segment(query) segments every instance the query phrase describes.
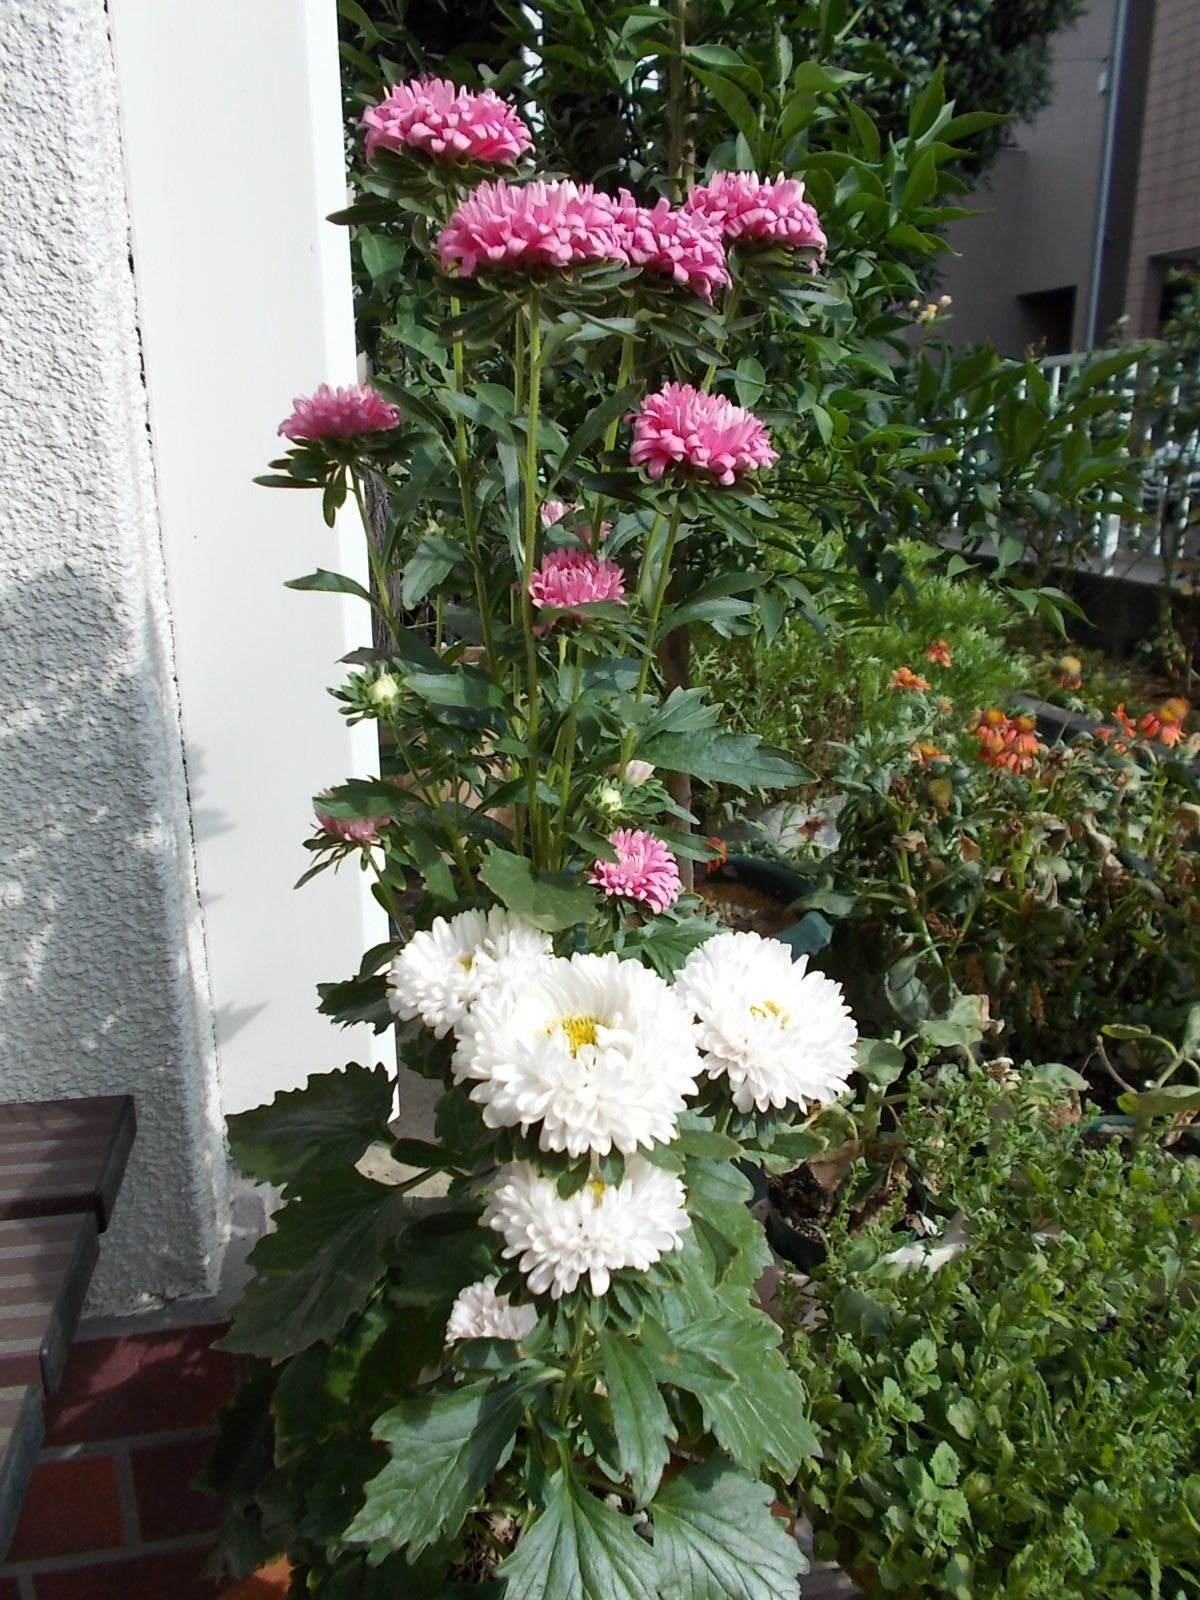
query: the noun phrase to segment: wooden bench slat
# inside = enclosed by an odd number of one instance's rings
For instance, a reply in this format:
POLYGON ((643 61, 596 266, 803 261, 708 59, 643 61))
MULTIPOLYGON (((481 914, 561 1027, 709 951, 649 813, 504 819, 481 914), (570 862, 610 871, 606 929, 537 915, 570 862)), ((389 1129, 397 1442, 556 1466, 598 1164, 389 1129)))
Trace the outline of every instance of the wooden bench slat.
POLYGON ((40 1393, 31 1385, 0 1390, 0 1564, 4 1561, 16 1526, 20 1508, 44 1434, 44 1423, 40 1393))
POLYGON ((95 1214, 91 1210, 71 1216, 0 1221, 0 1388, 36 1384, 49 1395, 55 1393, 98 1255, 98 1235, 95 1214))
POLYGON ((130 1096, 108 1096, 44 1103, 0 1104, 0 1220, 92 1211, 102 1232, 107 1226, 137 1129, 133 1102, 130 1096))

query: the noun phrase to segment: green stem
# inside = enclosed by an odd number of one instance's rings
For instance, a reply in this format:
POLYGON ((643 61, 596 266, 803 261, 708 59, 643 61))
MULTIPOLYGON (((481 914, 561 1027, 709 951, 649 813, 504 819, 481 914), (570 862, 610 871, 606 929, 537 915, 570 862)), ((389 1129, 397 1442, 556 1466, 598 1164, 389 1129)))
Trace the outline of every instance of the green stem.
POLYGON ((368 558, 378 595, 377 607, 390 633, 393 645, 397 645, 400 637, 400 628, 391 604, 386 567, 374 540, 359 476, 352 467, 349 473, 353 496, 362 524, 367 547, 368 558))
POLYGON ((560 785, 559 808, 557 833, 559 845, 557 868, 561 869, 566 848, 570 790, 573 769, 578 706, 580 701, 582 672, 581 647, 576 644, 572 681, 572 693, 565 728, 560 785))
POLYGON ((555 1411, 555 1422, 560 1428, 565 1424, 573 1391, 582 1360, 584 1342, 588 1330, 585 1307, 579 1306, 574 1314, 575 1322, 573 1341, 555 1411))
MULTIPOLYGON (((628 384, 632 375, 636 337, 635 333, 628 333, 623 337, 620 363, 616 387, 618 393, 628 384)), ((598 552, 606 498, 602 495, 597 498, 594 508, 590 543, 593 553, 598 552)), ((621 419, 616 416, 605 431, 604 448, 606 454, 613 451, 621 419)))
MULTIPOLYGON (((725 303, 722 331, 718 346, 723 353, 728 341, 730 331, 740 302, 742 287, 740 281, 735 281, 731 287, 725 303)), ((702 392, 708 393, 715 379, 719 364, 715 362, 708 367, 702 386, 702 392)))
POLYGON ((648 618, 644 653, 635 700, 640 703, 644 697, 649 677, 650 664, 653 659, 659 623, 672 572, 672 563, 681 515, 681 504, 677 499, 672 510, 648 618))
POLYGON ((528 813, 531 855, 536 864, 539 855, 541 809, 537 789, 539 769, 538 737, 540 716, 537 651, 530 585, 535 562, 539 517, 537 471, 541 376, 540 306, 537 293, 532 291, 527 311, 529 330, 528 353, 529 383, 527 406, 527 434, 523 473, 525 493, 522 568, 520 598, 525 649, 527 714, 526 721, 528 813))
MULTIPOLYGON (((494 671, 495 661, 490 610, 478 531, 475 518, 470 455, 465 417, 455 412, 455 456, 463 520, 476 592, 476 601, 480 615, 484 647, 489 667, 494 671)), ((460 333, 453 340, 453 357, 455 389, 458 394, 465 394, 465 366, 463 342, 460 333)), ((451 315, 456 318, 461 312, 461 303, 457 296, 451 296, 451 315)))

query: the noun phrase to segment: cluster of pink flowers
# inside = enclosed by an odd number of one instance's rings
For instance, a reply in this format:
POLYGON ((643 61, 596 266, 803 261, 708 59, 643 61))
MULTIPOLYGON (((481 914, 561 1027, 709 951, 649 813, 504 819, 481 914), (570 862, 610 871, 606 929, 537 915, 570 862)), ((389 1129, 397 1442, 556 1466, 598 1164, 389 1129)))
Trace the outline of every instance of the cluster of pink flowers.
POLYGON ((537 608, 553 607, 568 613, 581 604, 606 600, 625 602, 624 580, 621 566, 581 550, 561 548, 546 553, 539 568, 532 573, 529 584, 530 597, 537 608))
POLYGON ((764 426, 752 413, 722 397, 704 393, 690 385, 671 383, 645 399, 634 419, 634 438, 630 456, 633 466, 646 466, 651 478, 658 479, 672 466, 681 465, 709 476, 728 486, 747 470, 769 465, 777 458, 764 426))
POLYGON ((617 861, 597 860, 589 881, 611 896, 634 899, 649 905, 654 912, 664 911, 679 898, 681 883, 676 858, 659 838, 643 830, 617 829, 610 837, 610 842, 617 854, 617 861))
POLYGON ((398 409, 384 400, 368 386, 359 384, 336 388, 323 383, 311 396, 294 398, 292 413, 279 425, 278 434, 293 440, 317 440, 325 438, 349 438, 396 427, 401 419, 398 409))
POLYGON ((527 270, 532 267, 564 268, 606 260, 627 264, 628 259, 616 235, 614 201, 589 186, 567 181, 537 181, 521 186, 498 181, 481 183, 457 208, 436 239, 442 269, 456 268, 460 276, 472 276, 479 268, 527 270))
POLYGON ((685 200, 685 210, 702 217, 721 231, 726 239, 811 249, 823 260, 827 242, 815 208, 804 199, 804 183, 790 178, 762 179, 755 174, 717 172, 706 185, 694 187, 685 200))
POLYGON ((529 130, 514 108, 490 90, 473 93, 445 79, 419 79, 393 86, 383 101, 367 109, 361 120, 366 130, 366 154, 369 160, 377 150, 419 149, 439 161, 472 161, 491 164, 511 164, 533 144, 529 130))
POLYGON ((711 303, 715 289, 730 283, 721 231, 701 214, 672 208, 666 199, 661 199, 651 208, 640 205, 629 191, 622 189, 615 204, 615 227, 617 239, 630 263, 654 274, 665 276, 711 303))

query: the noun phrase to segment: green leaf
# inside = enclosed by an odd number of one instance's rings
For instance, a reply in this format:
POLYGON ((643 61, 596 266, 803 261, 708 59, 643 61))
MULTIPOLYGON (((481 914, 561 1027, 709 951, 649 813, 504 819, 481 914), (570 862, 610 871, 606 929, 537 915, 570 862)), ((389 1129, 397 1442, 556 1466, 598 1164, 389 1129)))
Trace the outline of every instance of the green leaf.
POLYGON ((926 88, 915 99, 911 105, 908 122, 908 134, 910 138, 917 139, 932 127, 945 103, 944 80, 944 62, 939 61, 936 71, 926 88))
POLYGON ((1121 1110, 1140 1119, 1163 1116, 1173 1116, 1179 1113, 1200 1109, 1200 1087, 1185 1085, 1168 1085, 1135 1093, 1124 1092, 1118 1098, 1117 1104, 1121 1110))
POLYGON ((686 773, 705 782, 726 784, 743 789, 794 786, 804 781, 805 771, 788 757, 767 747, 754 735, 729 734, 715 730, 698 732, 658 734, 639 743, 637 755, 665 771, 686 773))
POLYGON ((738 131, 746 140, 753 152, 757 153, 760 133, 760 116, 743 91, 730 79, 715 71, 705 70, 689 62, 690 69, 696 77, 709 91, 738 131))
POLYGON ((287 581, 283 585, 293 590, 338 593, 356 596, 371 603, 372 598, 368 590, 360 584, 347 576, 318 568, 314 573, 287 581))
POLYGON ((632 1520, 614 1510, 560 1470, 548 1480, 544 1508, 497 1571, 508 1581, 505 1593, 515 1600, 658 1600, 657 1571, 653 1549, 633 1531, 632 1520))
POLYGON ((336 1171, 317 1169, 305 1177, 303 1194, 289 1200, 274 1216, 274 1230, 259 1241, 248 1258, 253 1274, 221 1348, 276 1359, 296 1354, 318 1340, 331 1340, 362 1306, 384 1271, 383 1245, 404 1226, 403 1198, 393 1189, 367 1180, 352 1168, 336 1171))
POLYGON ((503 692, 498 684, 481 671, 460 667, 449 672, 410 672, 405 679, 406 684, 412 691, 429 704, 443 707, 481 710, 503 706, 503 692))
POLYGON ((593 891, 575 875, 535 873, 528 859, 492 846, 480 867, 480 878, 506 908, 546 932, 556 932, 589 920, 595 912, 596 900, 593 891))
POLYGON ((423 538, 405 564, 402 591, 402 604, 406 609, 416 606, 429 592, 446 578, 463 557, 465 551, 459 542, 442 535, 429 534, 423 538))
POLYGON ((344 1534, 347 1542, 403 1547, 416 1555, 443 1532, 456 1532, 511 1447, 525 1404, 523 1389, 515 1383, 496 1385, 484 1380, 445 1392, 405 1400, 377 1419, 372 1432, 390 1448, 392 1459, 367 1485, 367 1500, 344 1534))
POLYGON ((659 1564, 661 1600, 780 1600, 799 1595, 799 1575, 808 1567, 783 1521, 771 1514, 771 1488, 750 1479, 714 1458, 700 1465, 689 1465, 663 1489, 651 1508, 654 1533, 654 1553, 659 1564))
POLYGON ((314 1167, 352 1167, 374 1140, 388 1137, 387 1124, 392 1102, 392 1086, 384 1066, 368 1069, 351 1062, 344 1070, 315 1075, 300 1089, 278 1093, 270 1104, 231 1116, 227 1124, 231 1154, 243 1173, 259 1181, 281 1185, 293 1182, 301 1172, 314 1167))
POLYGON ((644 1504, 654 1496, 669 1456, 668 1440, 675 1441, 677 1434, 646 1358, 635 1342, 623 1334, 605 1328, 598 1336, 605 1381, 620 1452, 620 1466, 629 1476, 638 1499, 644 1504))

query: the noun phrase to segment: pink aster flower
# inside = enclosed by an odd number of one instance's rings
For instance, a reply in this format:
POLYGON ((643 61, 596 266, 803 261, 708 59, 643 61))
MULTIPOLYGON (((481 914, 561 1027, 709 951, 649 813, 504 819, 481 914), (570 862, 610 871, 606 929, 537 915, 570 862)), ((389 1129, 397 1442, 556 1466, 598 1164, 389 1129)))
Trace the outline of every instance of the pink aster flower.
POLYGON ((294 398, 292 413, 279 425, 278 434, 293 440, 317 440, 325 438, 348 438, 395 428, 400 420, 399 410, 366 385, 358 384, 335 388, 323 383, 311 396, 294 398))
POLYGON ((722 397, 706 394, 689 385, 669 383, 660 392, 647 396, 634 419, 634 438, 629 459, 635 467, 645 465, 651 478, 658 479, 672 466, 681 465, 706 474, 725 485, 731 485, 742 472, 772 463, 777 457, 764 427, 753 414, 722 397))
POLYGON ((520 187, 499 181, 481 183, 457 208, 436 240, 442 269, 456 267, 460 276, 471 276, 481 267, 502 270, 527 270, 538 267, 563 269, 584 263, 609 260, 627 263, 627 257, 616 236, 613 200, 590 187, 569 181, 545 182, 539 180, 520 187))
POLYGON ((366 155, 369 160, 377 150, 419 149, 439 161, 469 161, 511 165, 533 142, 528 128, 514 108, 489 89, 475 93, 444 79, 418 79, 393 86, 383 101, 367 109, 360 121, 366 129, 366 155))
POLYGON ((623 575, 620 566, 581 550, 561 548, 546 552, 540 567, 534 570, 530 578, 529 592, 534 605, 539 608, 550 606, 569 612, 582 603, 609 600, 625 603, 623 575))
POLYGON ((717 172, 707 185, 694 187, 685 200, 684 210, 702 217, 721 230, 726 239, 781 245, 794 249, 813 249, 818 260, 823 258, 828 243, 814 207, 804 199, 804 184, 800 180, 781 177, 773 180, 760 179, 756 174, 717 172))
MULTIPOLYGON (((391 819, 385 816, 366 818, 337 818, 315 807, 314 813, 318 823, 322 829, 348 842, 356 844, 374 844, 378 842, 378 828, 391 819)), ((327 795, 332 791, 323 791, 327 795)))
POLYGON ((720 227, 698 212, 673 209, 664 197, 651 208, 641 206, 629 191, 622 189, 615 205, 616 236, 631 263, 657 275, 669 277, 711 303, 715 289, 730 284, 725 258, 725 249, 720 227))
POLYGON ((610 896, 635 899, 648 904, 656 913, 665 910, 677 900, 682 889, 676 858, 659 838, 645 830, 617 829, 610 837, 610 842, 617 853, 617 861, 597 860, 588 880, 610 896))

